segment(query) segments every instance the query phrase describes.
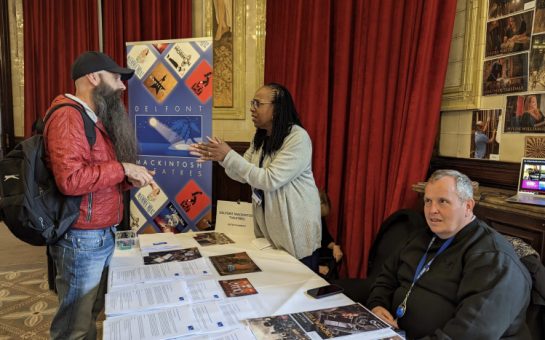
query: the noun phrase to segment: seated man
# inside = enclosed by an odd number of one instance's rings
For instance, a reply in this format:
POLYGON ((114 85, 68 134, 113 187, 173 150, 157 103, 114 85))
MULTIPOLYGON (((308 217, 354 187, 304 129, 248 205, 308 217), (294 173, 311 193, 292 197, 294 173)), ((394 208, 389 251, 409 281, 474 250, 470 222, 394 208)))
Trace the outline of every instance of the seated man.
POLYGON ((528 272, 505 238, 473 215, 474 202, 472 185, 468 177, 454 170, 438 170, 432 174, 425 188, 424 211, 429 228, 411 237, 400 251, 387 260, 371 291, 367 305, 377 315, 394 327, 404 330, 408 338, 474 339, 529 338, 525 317, 532 283, 528 272))
POLYGON ((328 229, 326 219, 331 209, 331 203, 326 191, 319 191, 320 199, 322 228, 322 238, 320 252, 319 274, 326 279, 338 278, 337 271, 337 263, 341 261, 343 254, 340 245, 336 244, 328 229), (332 269, 334 273, 331 272, 332 269))

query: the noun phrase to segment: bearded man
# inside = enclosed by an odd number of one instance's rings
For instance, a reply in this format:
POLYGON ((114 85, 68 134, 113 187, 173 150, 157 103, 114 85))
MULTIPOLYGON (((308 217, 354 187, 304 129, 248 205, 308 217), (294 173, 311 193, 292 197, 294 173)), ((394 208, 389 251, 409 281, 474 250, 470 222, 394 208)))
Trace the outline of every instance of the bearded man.
POLYGON ((58 242, 49 246, 48 251, 54 261, 57 273, 55 281, 59 300, 59 308, 53 320, 50 331, 52 339, 96 339, 96 317, 103 308, 107 271, 114 248, 114 233, 123 216, 123 201, 122 192, 132 186, 141 187, 150 184, 154 186, 153 173, 144 167, 136 165, 136 143, 135 134, 121 99, 121 94, 126 88, 122 81, 128 80, 133 74, 133 70, 120 67, 108 56, 99 52, 85 52, 76 59, 72 66, 72 78, 75 82, 76 94, 61 95, 54 99, 51 108, 60 104, 82 105, 87 115, 95 122, 96 143, 90 148, 85 132, 82 114, 73 106, 64 106, 52 112, 47 120, 44 136, 48 164, 52 171, 59 190, 65 195, 82 197, 78 219, 58 242))

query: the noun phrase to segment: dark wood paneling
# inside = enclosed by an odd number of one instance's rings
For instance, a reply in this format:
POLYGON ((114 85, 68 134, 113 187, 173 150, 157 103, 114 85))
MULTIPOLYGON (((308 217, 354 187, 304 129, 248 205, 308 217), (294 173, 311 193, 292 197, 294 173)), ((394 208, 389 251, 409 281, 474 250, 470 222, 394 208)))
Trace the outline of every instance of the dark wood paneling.
POLYGON ((518 182, 520 163, 512 163, 496 161, 458 158, 448 157, 433 157, 430 163, 429 175, 434 171, 440 169, 452 169, 457 170, 467 175, 471 180, 476 181, 482 186, 512 190, 516 190, 518 182))
POLYGON ((0 159, 14 146, 13 138, 14 134, 12 89, 11 68, 10 51, 8 9, 8 0, 0 0, 0 123, 0 159))
POLYGON ((478 204, 475 208, 475 215, 486 222, 489 225, 498 231, 503 234, 520 238, 530 245, 539 252, 543 263, 545 264, 545 220, 514 213, 486 207, 480 207, 478 204))
MULTIPOLYGON (((247 184, 243 184, 233 180, 226 175, 223 167, 216 162, 213 162, 213 177, 212 181, 213 199, 212 216, 216 217, 216 204, 217 200, 239 201, 251 202, 251 187, 247 184)), ((249 147, 250 143, 246 142, 227 142, 235 151, 242 155, 249 147)))

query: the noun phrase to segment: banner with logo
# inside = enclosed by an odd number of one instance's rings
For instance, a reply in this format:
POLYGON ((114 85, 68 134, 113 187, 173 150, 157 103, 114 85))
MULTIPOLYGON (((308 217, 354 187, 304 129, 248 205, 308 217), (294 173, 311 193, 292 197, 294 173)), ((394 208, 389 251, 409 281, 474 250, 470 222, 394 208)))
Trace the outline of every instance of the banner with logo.
POLYGON ((128 83, 129 102, 128 107, 129 115, 134 122, 139 151, 138 164, 156 171, 155 179, 159 187, 153 191, 150 186, 131 190, 130 217, 131 229, 139 233, 171 232, 176 233, 207 228, 211 219, 212 187, 212 163, 196 163, 196 157, 189 155, 188 145, 206 140, 206 136, 211 136, 212 112, 212 38, 196 38, 175 40, 127 43, 128 66, 136 71, 128 83))

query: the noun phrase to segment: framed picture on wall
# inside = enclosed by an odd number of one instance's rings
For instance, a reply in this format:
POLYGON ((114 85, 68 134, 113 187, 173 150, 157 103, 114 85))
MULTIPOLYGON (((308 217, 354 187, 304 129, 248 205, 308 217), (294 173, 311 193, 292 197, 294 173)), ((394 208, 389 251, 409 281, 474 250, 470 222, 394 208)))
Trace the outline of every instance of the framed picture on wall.
POLYGON ((534 27, 534 33, 540 33, 545 32, 545 0, 536 0, 534 27))
POLYGON ((472 114, 472 126, 473 128, 470 143, 471 143, 470 154, 470 158, 483 159, 499 159, 499 148, 500 150, 499 137, 497 140, 497 134, 500 121, 501 109, 493 109, 491 110, 475 110, 472 114))
POLYGON ((527 94, 529 95, 509 96, 507 98, 504 132, 535 133, 545 133, 545 116, 543 112, 545 112, 545 94, 527 94))
POLYGON ((532 33, 533 21, 533 11, 529 11, 523 13, 496 20, 491 21, 487 23, 487 31, 485 57, 490 57, 498 55, 525 51, 529 50, 530 44, 530 37, 532 33))
POLYGON ((493 95, 517 92, 525 92, 528 88, 528 52, 506 57, 502 57, 485 61, 483 69, 483 95, 493 95))
POLYGON ((532 37, 532 43, 530 55, 529 74, 529 91, 545 91, 545 34, 540 34, 532 37))
MULTIPOLYGON (((533 0, 489 0, 488 16, 490 20, 491 19, 504 16, 513 13, 527 9, 533 7, 533 0)), ((535 2, 539 2, 539 0, 535 2)))

